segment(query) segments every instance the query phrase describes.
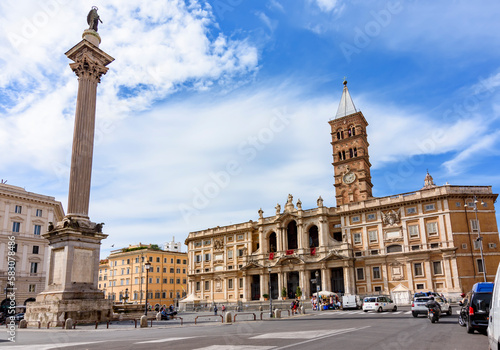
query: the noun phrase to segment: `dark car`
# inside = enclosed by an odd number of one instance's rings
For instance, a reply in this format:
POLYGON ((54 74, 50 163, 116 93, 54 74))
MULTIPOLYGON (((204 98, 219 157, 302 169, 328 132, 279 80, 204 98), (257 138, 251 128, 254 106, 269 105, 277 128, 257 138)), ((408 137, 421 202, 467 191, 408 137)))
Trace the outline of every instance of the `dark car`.
POLYGON ((466 325, 468 333, 474 333, 475 330, 482 332, 486 332, 488 325, 488 320, 494 283, 488 282, 475 283, 473 287, 466 297, 468 304, 460 306, 465 306, 466 316, 466 325))
POLYGON ((19 313, 15 315, 14 318, 15 321, 20 321, 24 319, 24 313, 19 313))

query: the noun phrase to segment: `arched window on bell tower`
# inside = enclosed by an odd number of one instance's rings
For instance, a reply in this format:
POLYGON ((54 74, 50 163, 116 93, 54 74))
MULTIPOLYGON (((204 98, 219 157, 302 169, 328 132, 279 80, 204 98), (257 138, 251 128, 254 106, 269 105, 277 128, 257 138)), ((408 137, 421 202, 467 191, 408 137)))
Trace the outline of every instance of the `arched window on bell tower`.
POLYGON ((348 137, 356 136, 355 135, 355 129, 354 125, 350 125, 348 129, 348 137))
POLYGON ((342 129, 338 129, 337 132, 337 140, 342 140, 344 138, 344 134, 342 129))

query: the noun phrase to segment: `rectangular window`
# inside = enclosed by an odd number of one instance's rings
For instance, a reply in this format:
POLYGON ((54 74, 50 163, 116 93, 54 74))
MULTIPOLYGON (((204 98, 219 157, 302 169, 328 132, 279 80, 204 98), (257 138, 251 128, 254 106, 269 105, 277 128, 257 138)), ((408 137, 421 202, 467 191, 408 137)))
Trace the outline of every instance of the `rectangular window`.
POLYGON ((35 254, 39 254, 39 246, 33 246, 33 248, 32 253, 35 254))
POLYGON ((228 282, 228 287, 229 289, 233 289, 233 279, 229 279, 228 282))
POLYGON ((414 272, 415 276, 424 276, 423 272, 422 263, 414 263, 414 272))
POLYGON ((378 240, 377 230, 371 230, 373 231, 368 231, 369 239, 370 243, 377 242, 378 240))
POLYGON ((456 208, 461 207, 461 203, 460 202, 456 202, 456 207, 458 207, 456 208))
POLYGON ((374 267, 372 268, 373 274, 373 279, 380 279, 381 277, 380 271, 380 267, 374 267))
POLYGON ((375 286, 374 289, 375 292, 381 292, 382 291, 382 287, 380 286, 375 286))
POLYGON ((170 273, 174 273, 175 271, 175 269, 174 268, 170 268, 170 273))
POLYGON ((418 238, 419 236, 419 226, 417 225, 409 225, 408 227, 409 237, 412 238, 418 238))
POLYGON ((478 220, 472 219, 471 221, 470 219, 471 229, 473 232, 477 232, 479 229, 479 224, 478 220))
POLYGON ((156 283, 159 284, 160 282, 160 278, 156 278, 156 283))
POLYGON ((202 243, 205 245, 210 245, 211 244, 211 240, 207 240, 202 243))
POLYGON ((412 245, 411 248, 411 250, 415 251, 416 250, 420 250, 420 245, 412 245))
POLYGON ((417 283, 419 284, 416 284, 416 288, 417 290, 421 290, 425 289, 425 284, 421 283, 417 283))
POLYGON ((210 289, 210 281, 205 281, 205 289, 204 287, 205 291, 209 291, 210 289))
POLYGON ((353 254, 356 256, 363 256, 363 253, 359 251, 358 251, 353 254))
POLYGON ((484 272, 484 268, 482 259, 478 259, 476 260, 477 262, 478 272, 481 273, 482 273, 484 272))
POLYGON ((200 291, 200 283, 198 280, 196 283, 196 291, 200 291))
POLYGON ((233 259, 233 250, 229 250, 228 249, 227 254, 228 259, 233 259))
POLYGON ((462 249, 467 249, 467 244, 465 243, 462 244, 462 249))
POLYGON ((407 208, 406 211, 407 214, 413 214, 417 213, 417 211, 416 207, 409 207, 411 208, 407 208))
POLYGON ((178 264, 180 264, 181 263, 181 259, 177 259, 176 262, 178 264))
POLYGON ((238 235, 237 238, 237 240, 243 240, 244 239, 244 235, 238 235))
POLYGON ((32 262, 30 268, 30 273, 32 274, 36 274, 38 269, 38 263, 36 262, 32 262))
POLYGON ((441 261, 434 261, 433 264, 433 270, 435 275, 441 275, 443 274, 442 270, 442 266, 441 261))
POLYGON ((134 281, 135 284, 139 284, 139 279, 137 276, 134 281))
POLYGON ((375 250, 371 250, 370 253, 372 255, 378 255, 379 253, 378 249, 373 249, 375 250))
POLYGON ((202 260, 201 255, 195 255, 195 259, 196 263, 200 263, 202 260))
POLYGON ((438 229, 437 222, 428 222, 426 225, 427 230, 427 234, 430 236, 434 236, 438 235, 438 229))
POLYGON ((187 260, 185 259, 183 259, 182 262, 183 264, 187 264, 187 260))
POLYGON ((156 257, 156 262, 159 263, 161 262, 160 257, 156 257))
POLYGON ((356 270, 357 276, 357 280, 364 280, 364 269, 362 268, 357 268, 356 270))
POLYGON ((353 236, 354 244, 360 244, 361 242, 361 233, 354 233, 353 236))
POLYGON ((359 222, 360 221, 360 217, 358 216, 353 216, 352 219, 353 224, 355 222, 359 222))
POLYGON ((371 221, 376 219, 376 214, 372 213, 373 214, 368 214, 367 216, 367 220, 370 220, 371 221))
POLYGON ((36 216, 38 217, 42 217, 42 210, 40 209, 36 209, 36 216))
POLYGON ((244 254, 244 249, 238 249, 237 253, 238 251, 238 257, 242 257, 244 254))
POLYGON ((425 210, 426 211, 430 211, 435 210, 435 204, 428 204, 424 206, 425 210))
POLYGON ((170 284, 174 284, 174 279, 172 278, 170 278, 170 284))
POLYGON ((240 278, 239 281, 239 288, 243 288, 243 278, 240 278))
POLYGON ((135 263, 139 263, 139 257, 136 257, 135 259, 135 263))
POLYGON ((31 293, 35 293, 36 291, 36 285, 34 284, 30 284, 29 287, 29 292, 31 293))
POLYGON ((202 242, 200 241, 198 241, 194 243, 195 248, 196 247, 200 247, 202 244, 202 242))
POLYGON ((15 213, 20 214, 21 214, 22 210, 22 206, 18 205, 16 205, 15 208, 15 213))
POLYGON ((33 230, 34 235, 40 235, 41 233, 41 225, 34 225, 34 232, 33 230))
POLYGON ((430 246, 431 249, 439 248, 439 243, 431 243, 430 246))
POLYGON ((205 261, 210 261, 210 253, 206 253, 205 256, 205 261))
POLYGON ((20 222, 13 222, 12 231, 13 232, 17 233, 20 232, 20 222))
POLYGON ((176 273, 180 273, 181 269, 180 271, 180 268, 177 268, 176 271, 176 273))

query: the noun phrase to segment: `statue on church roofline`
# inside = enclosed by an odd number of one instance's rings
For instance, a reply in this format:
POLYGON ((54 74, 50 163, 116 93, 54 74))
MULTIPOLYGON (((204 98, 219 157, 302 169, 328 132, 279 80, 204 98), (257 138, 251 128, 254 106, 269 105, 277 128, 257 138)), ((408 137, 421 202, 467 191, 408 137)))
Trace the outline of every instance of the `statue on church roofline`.
POLYGON ((89 25, 89 29, 91 29, 97 32, 98 30, 98 24, 99 20, 102 24, 103 23, 99 16, 97 12, 98 10, 99 9, 95 6, 92 6, 92 8, 88 14, 87 17, 87 22, 89 25))

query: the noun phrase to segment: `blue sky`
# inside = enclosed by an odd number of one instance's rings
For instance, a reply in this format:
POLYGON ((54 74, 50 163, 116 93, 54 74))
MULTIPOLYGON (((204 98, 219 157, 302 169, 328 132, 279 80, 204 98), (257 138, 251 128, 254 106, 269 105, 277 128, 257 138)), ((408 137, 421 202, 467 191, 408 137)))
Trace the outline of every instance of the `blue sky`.
POLYGON ((306 208, 313 208, 320 194, 328 206, 335 206, 329 120, 335 116, 345 75, 355 104, 367 120, 375 197, 420 190, 427 168, 438 185, 491 185, 495 194, 499 192, 500 86, 500 5, 495 1, 417 1, 268 0, 150 1, 48 1, 22 0, 0 2, 1 47, 0 72, 0 178, 29 191, 55 196, 66 207, 77 82, 64 53, 78 42, 86 25, 86 16, 92 5, 99 6, 101 48, 116 59, 99 86, 90 214, 92 220, 106 223, 102 254, 132 243, 162 243, 174 239, 184 240, 188 232, 258 219, 259 208, 271 216, 277 203, 284 204, 289 193, 306 208))

